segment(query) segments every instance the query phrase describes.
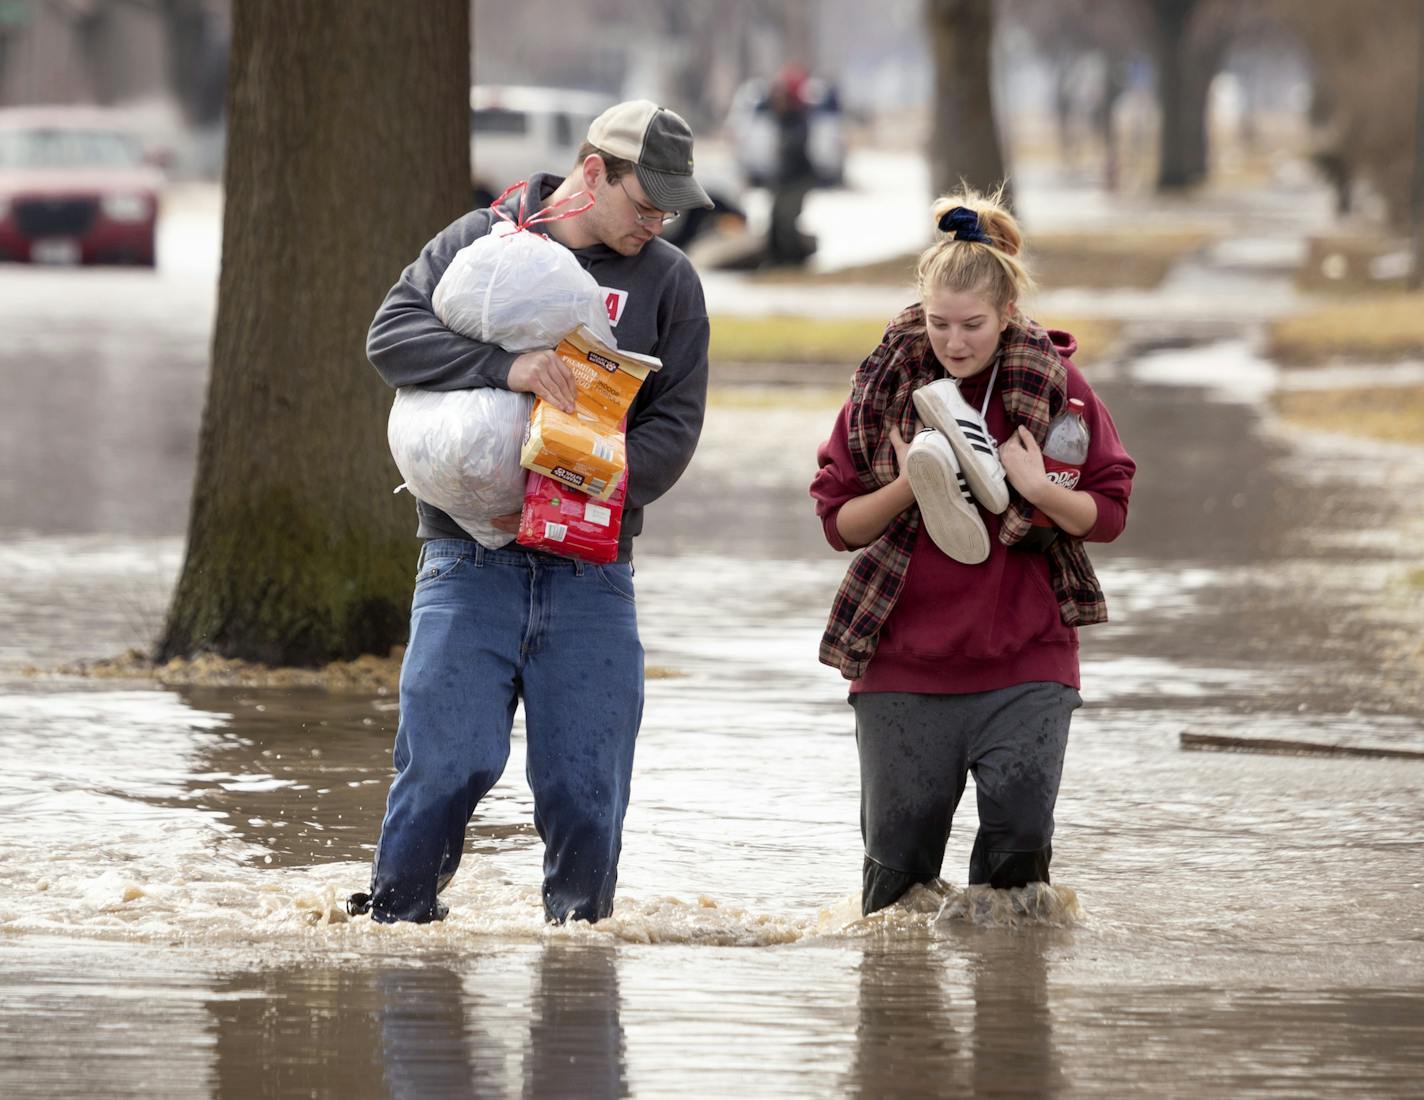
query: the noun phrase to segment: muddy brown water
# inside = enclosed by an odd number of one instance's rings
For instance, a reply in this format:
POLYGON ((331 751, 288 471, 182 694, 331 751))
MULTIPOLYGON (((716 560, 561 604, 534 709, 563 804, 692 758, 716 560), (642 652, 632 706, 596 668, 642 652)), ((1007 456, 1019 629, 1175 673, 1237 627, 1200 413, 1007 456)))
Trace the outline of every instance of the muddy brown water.
MULTIPOLYGON (((680 674, 650 682, 615 917, 596 928, 546 929, 519 731, 506 776, 479 813, 443 926, 389 929, 342 919, 340 897, 363 884, 385 793, 396 710, 391 697, 115 683, 21 675, 20 668, 110 654, 151 637, 178 566, 201 401, 210 288, 161 274, 0 270, 0 378, 0 747, 0 1096, 546 1096, 1415 1095, 1424 1069, 1424 767, 1417 762, 1181 752, 1184 728, 1376 745, 1424 746, 1414 664, 1418 603, 1401 579, 1415 563, 1424 464, 1410 451, 1292 440, 1263 416, 1249 345, 1227 333, 1167 342, 1145 336, 1118 361, 1090 367, 1141 467, 1128 534, 1095 553, 1114 621, 1084 634, 1084 709, 1076 720, 1059 805, 1054 876, 1081 904, 1018 914, 951 887, 868 922, 857 919, 857 787, 850 715, 840 680, 813 657, 825 609, 845 562, 823 546, 804 489, 837 400, 823 389, 778 385, 715 401, 698 459, 676 491, 650 511, 636 570, 648 660, 680 674)), ((946 879, 962 884, 975 821, 968 797, 946 854, 946 879)))

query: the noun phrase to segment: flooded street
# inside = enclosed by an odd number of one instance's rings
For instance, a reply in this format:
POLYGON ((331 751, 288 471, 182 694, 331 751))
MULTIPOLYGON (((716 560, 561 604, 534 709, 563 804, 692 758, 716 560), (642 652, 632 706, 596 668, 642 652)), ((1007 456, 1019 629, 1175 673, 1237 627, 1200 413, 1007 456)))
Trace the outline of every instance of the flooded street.
MULTIPOLYGON (((158 273, 0 269, 0 693, 0 1096, 784 1097, 1418 1095, 1424 1053, 1424 760, 1184 752, 1183 731, 1424 750, 1418 589, 1405 585, 1424 531, 1424 450, 1291 437, 1264 407, 1277 372, 1254 356, 1255 326, 1292 297, 1281 262, 1316 206, 1263 224, 1256 206, 1240 211, 1261 236, 1182 267, 1153 310, 1140 294, 1098 294, 1098 313, 1125 319, 1128 340, 1112 361, 1082 363, 1140 466, 1127 533, 1093 553, 1113 621, 1083 632, 1083 686, 1057 810, 1053 880, 1077 897, 997 899, 961 890, 976 824, 973 797, 963 799, 945 860, 949 886, 868 921, 859 920, 858 790, 852 717, 839 675, 815 662, 818 637, 846 560, 825 547, 805 489, 842 394, 822 384, 717 387, 694 467, 649 516, 636 550, 640 625, 651 668, 614 917, 594 927, 546 928, 520 731, 503 780, 478 811, 444 924, 399 928, 346 919, 340 900, 365 884, 389 778, 395 698, 280 689, 172 688, 26 672, 145 645, 157 630, 180 562, 204 387, 214 276, 203 260, 212 214, 193 196, 173 211, 158 273)), ((711 308, 739 309, 746 287, 709 279, 711 308)))

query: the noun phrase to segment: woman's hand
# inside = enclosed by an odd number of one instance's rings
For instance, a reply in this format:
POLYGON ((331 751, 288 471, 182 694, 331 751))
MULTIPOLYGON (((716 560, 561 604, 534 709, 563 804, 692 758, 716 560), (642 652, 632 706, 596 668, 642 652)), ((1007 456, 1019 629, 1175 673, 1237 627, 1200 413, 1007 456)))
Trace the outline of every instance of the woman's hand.
MULTIPOLYGON (((901 435, 898 426, 893 426, 890 431, 890 439, 895 455, 897 467, 897 480, 907 480, 906 457, 911 443, 901 435)), ((918 420, 915 424, 915 435, 921 429, 918 420)))
POLYGON ((1078 538, 1090 533, 1097 521, 1098 510, 1096 500, 1089 492, 1066 489, 1047 476, 1041 450, 1031 433, 1022 425, 1000 448, 1000 457, 1009 481, 1025 501, 1035 506, 1062 530, 1078 538))
MULTIPOLYGON (((906 459, 910 444, 901 434, 897 425, 890 428, 890 441, 894 451, 898 469, 894 480, 871 492, 847 501, 837 513, 836 527, 847 548, 854 549, 868 545, 881 536, 893 520, 915 502, 909 483, 906 467, 906 459)), ((919 424, 915 423, 915 431, 919 431, 919 424)))
POLYGON ((1051 484, 1047 478, 1041 450, 1033 436, 1024 426, 1019 426, 1013 435, 1000 446, 999 455, 1010 483, 1027 502, 1038 505, 1046 487, 1051 484))

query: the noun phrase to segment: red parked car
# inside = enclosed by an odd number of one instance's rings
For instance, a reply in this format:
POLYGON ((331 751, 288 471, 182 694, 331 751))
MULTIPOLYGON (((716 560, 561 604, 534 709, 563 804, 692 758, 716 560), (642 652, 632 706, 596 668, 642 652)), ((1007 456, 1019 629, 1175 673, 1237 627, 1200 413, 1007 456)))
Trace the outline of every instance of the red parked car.
POLYGON ((142 143, 98 109, 47 107, 0 110, 0 261, 64 264, 119 263, 153 266, 155 261, 155 232, 163 172, 145 152, 142 143))

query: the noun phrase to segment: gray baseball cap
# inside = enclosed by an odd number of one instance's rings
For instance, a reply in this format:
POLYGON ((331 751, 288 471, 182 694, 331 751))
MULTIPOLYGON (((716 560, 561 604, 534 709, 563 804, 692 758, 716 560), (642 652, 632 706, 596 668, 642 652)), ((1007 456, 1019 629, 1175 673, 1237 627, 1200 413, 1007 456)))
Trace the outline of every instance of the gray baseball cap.
POLYGON ((596 118, 589 128, 587 140, 599 149, 613 156, 633 162, 637 178, 652 205, 661 210, 671 212, 696 207, 712 207, 713 203, 693 177, 693 136, 687 123, 676 113, 647 100, 633 100, 614 105, 596 118))

